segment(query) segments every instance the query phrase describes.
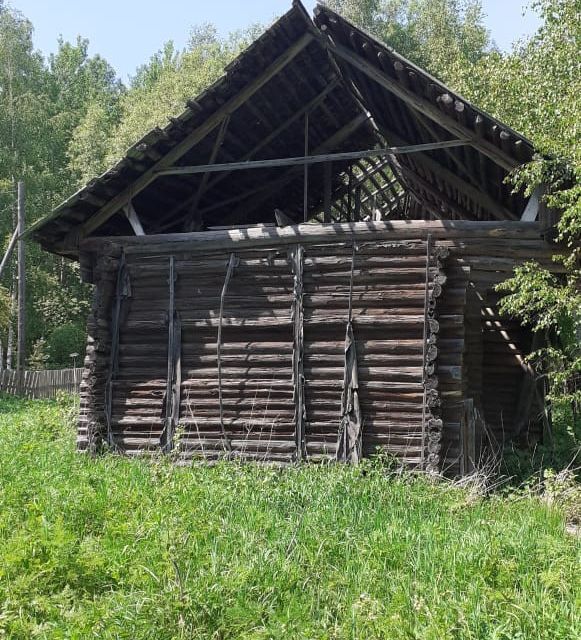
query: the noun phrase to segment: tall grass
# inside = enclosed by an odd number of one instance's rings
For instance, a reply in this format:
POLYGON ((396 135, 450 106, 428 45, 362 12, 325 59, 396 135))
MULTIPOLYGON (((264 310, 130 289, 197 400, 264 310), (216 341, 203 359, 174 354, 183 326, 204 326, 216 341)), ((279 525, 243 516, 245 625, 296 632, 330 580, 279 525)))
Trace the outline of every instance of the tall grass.
POLYGON ((0 637, 14 638, 289 639, 545 639, 549 640, 581 638, 580 542, 565 533, 562 513, 533 497, 476 499, 466 490, 416 477, 386 473, 379 465, 366 464, 358 468, 332 466, 279 469, 223 463, 212 467, 177 468, 164 461, 148 462, 105 455, 93 460, 74 452, 74 435, 61 404, 0 399, 0 637))

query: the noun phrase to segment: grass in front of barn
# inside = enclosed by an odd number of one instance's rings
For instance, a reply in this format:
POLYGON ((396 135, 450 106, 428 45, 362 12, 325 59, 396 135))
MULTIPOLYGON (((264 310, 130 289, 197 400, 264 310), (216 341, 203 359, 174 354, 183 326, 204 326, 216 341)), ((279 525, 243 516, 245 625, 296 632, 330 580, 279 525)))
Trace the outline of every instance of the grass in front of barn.
POLYGON ((418 639, 572 639, 581 637, 580 539, 565 533, 563 514, 530 495, 475 499, 465 490, 408 476, 388 474, 377 465, 348 468, 335 466, 276 469, 223 463, 213 467, 176 468, 163 461, 149 463, 105 455, 93 460, 75 453, 68 407, 52 402, 25 402, 0 397, 0 637, 12 638, 245 639, 289 638, 418 639))

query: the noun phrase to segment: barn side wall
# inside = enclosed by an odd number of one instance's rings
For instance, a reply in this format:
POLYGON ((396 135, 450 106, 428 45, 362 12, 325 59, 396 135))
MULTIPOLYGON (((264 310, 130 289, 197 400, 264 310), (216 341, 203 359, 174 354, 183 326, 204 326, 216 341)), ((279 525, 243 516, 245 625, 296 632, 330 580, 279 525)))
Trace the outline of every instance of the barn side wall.
POLYGON ((521 258, 547 250, 532 233, 501 238, 481 232, 477 226, 461 234, 423 233, 373 239, 367 234, 295 243, 243 246, 232 242, 184 244, 160 239, 151 247, 108 238, 91 257, 96 285, 82 391, 78 448, 91 450, 101 441, 129 455, 166 452, 183 461, 228 457, 286 463, 299 459, 319 460, 334 459, 345 412, 345 340, 350 317, 355 341, 357 403, 361 418, 361 453, 366 456, 381 449, 413 467, 456 474, 467 471, 486 444, 480 432, 485 419, 491 422, 484 430, 498 437, 497 415, 502 415, 502 438, 506 441, 512 427, 505 409, 499 413, 487 391, 506 385, 501 402, 515 405, 522 382, 521 356, 527 349, 519 330, 508 328, 520 347, 504 350, 501 357, 491 346, 491 331, 507 336, 507 325, 490 326, 491 290, 521 258))

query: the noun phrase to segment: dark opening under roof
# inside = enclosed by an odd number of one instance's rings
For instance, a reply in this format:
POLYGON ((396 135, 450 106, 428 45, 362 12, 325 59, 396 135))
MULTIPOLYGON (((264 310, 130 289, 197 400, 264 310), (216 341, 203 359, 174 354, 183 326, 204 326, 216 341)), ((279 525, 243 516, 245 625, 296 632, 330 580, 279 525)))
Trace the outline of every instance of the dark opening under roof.
POLYGON ((157 171, 174 166, 186 166, 303 156, 306 124, 309 155, 468 139, 470 144, 403 155, 337 161, 308 167, 308 217, 321 219, 326 208, 333 219, 346 219, 356 206, 362 217, 488 220, 519 220, 527 201, 502 183, 510 170, 532 158, 532 143, 447 88, 443 84, 326 7, 316 7, 314 23, 299 2, 228 66, 224 76, 189 103, 183 113, 161 129, 155 129, 139 140, 115 166, 85 186, 32 228, 32 234, 47 250, 75 257, 79 238, 91 235, 126 235, 134 232, 123 209, 133 207, 146 234, 184 231, 203 226, 272 222, 277 208, 293 221, 304 219, 304 170, 299 166, 177 175, 157 175, 157 171))

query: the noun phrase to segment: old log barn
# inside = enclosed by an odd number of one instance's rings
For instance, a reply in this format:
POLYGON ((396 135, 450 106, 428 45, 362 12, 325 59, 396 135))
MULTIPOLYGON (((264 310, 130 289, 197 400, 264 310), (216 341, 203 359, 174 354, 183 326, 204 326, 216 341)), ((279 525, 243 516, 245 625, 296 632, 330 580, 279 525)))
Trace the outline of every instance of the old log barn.
POLYGON ((551 222, 536 195, 528 200, 503 182, 509 171, 532 158, 534 149, 528 140, 463 99, 430 75, 327 8, 317 7, 314 19, 297 3, 229 66, 222 78, 188 104, 183 114, 143 137, 116 166, 80 190, 34 227, 33 234, 46 250, 80 261, 82 277, 94 285, 94 301, 89 321, 78 437, 79 450, 92 449, 101 442, 130 455, 164 451, 183 461, 224 456, 278 462, 331 459, 354 461, 381 448, 413 467, 454 474, 467 472, 484 451, 511 438, 542 435, 542 396, 522 358, 531 348, 531 333, 498 314, 494 285, 510 275, 515 265, 531 257, 548 264, 553 247, 543 237, 551 222))

